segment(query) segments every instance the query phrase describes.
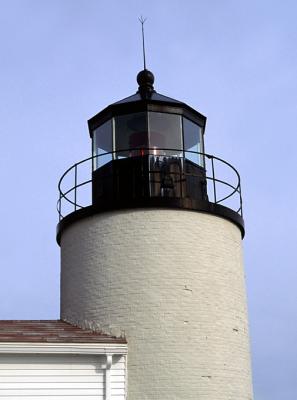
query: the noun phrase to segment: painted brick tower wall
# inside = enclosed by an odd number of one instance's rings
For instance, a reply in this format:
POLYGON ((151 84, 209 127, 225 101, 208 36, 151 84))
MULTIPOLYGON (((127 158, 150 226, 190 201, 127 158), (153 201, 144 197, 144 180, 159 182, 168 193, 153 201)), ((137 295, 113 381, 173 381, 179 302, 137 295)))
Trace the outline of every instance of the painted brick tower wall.
POLYGON ((219 217, 192 211, 148 209, 143 210, 112 212, 94 216, 75 223, 63 233, 61 243, 62 263, 61 310, 62 318, 81 327, 90 327, 117 335, 124 335, 128 342, 128 400, 148 399, 211 400, 252 400, 247 314, 242 260, 241 231, 231 222, 219 217))

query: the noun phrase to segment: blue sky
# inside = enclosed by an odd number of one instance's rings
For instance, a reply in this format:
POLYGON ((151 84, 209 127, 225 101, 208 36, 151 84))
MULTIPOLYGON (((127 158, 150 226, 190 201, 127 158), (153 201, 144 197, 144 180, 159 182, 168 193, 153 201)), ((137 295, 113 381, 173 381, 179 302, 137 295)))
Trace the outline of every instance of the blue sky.
POLYGON ((0 181, 2 191, 0 213, 2 231, 0 261, 1 268, 0 319, 50 319, 59 317, 59 248, 55 241, 57 182, 63 171, 74 162, 91 154, 86 120, 110 103, 134 93, 137 88, 135 77, 142 66, 139 15, 146 15, 147 57, 148 66, 155 74, 155 89, 161 93, 186 102, 207 116, 206 150, 229 161, 236 166, 242 177, 245 217, 247 232, 244 245, 252 350, 255 400, 291 400, 297 397, 296 376, 297 372, 296 229, 296 190, 297 54, 297 2, 292 0, 221 0, 201 1, 153 0, 149 1, 49 0, 2 0, 0 16, 0 101, 1 135, 0 181))

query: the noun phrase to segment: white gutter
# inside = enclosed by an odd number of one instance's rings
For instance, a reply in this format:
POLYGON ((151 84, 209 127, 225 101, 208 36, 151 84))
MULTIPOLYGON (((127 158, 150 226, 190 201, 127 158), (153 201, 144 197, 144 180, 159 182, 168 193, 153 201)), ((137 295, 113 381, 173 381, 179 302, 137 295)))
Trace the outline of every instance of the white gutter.
POLYGON ((123 355, 127 354, 127 344, 89 343, 50 343, 6 342, 0 342, 0 354, 4 354, 8 353, 13 354, 82 354, 97 355, 104 354, 108 355, 112 354, 119 355, 123 355))

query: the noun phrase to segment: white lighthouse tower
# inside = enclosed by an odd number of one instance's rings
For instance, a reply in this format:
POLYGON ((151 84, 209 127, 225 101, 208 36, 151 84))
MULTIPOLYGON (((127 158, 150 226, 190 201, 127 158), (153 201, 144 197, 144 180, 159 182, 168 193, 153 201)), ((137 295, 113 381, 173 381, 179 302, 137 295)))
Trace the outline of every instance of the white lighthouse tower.
POLYGON ((59 222, 57 236, 61 249, 61 319, 79 327, 91 329, 126 339, 128 344, 128 400, 252 400, 252 392, 247 314, 241 242, 244 234, 239 174, 229 163, 204 152, 205 117, 186 104, 159 94, 154 89, 154 75, 145 69, 137 75, 139 88, 136 94, 109 106, 88 121, 93 153, 91 157, 76 164, 65 173, 60 181, 59 222), (92 191, 91 204, 82 204, 79 198, 81 191, 90 186, 92 191), (92 164, 92 176, 81 180, 80 170, 88 163, 92 164), (62 214, 65 203, 74 207, 67 215, 62 214), (73 185, 63 186, 69 177, 73 177, 73 185))

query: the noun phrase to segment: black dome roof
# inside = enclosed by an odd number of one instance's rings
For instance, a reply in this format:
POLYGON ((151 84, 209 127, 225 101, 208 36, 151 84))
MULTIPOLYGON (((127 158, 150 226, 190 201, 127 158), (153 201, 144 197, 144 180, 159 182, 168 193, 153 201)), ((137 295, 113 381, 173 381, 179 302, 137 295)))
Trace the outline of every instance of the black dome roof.
POLYGON ((158 93, 154 89, 153 82, 154 84, 154 75, 148 70, 144 69, 137 74, 137 81, 139 85, 138 91, 134 94, 111 104, 97 114, 88 121, 90 135, 92 138, 93 130, 95 129, 109 119, 115 116, 132 113, 146 111, 150 111, 181 114, 195 121, 202 126, 205 126, 206 121, 206 117, 201 114, 197 111, 189 106, 185 103, 158 93))

